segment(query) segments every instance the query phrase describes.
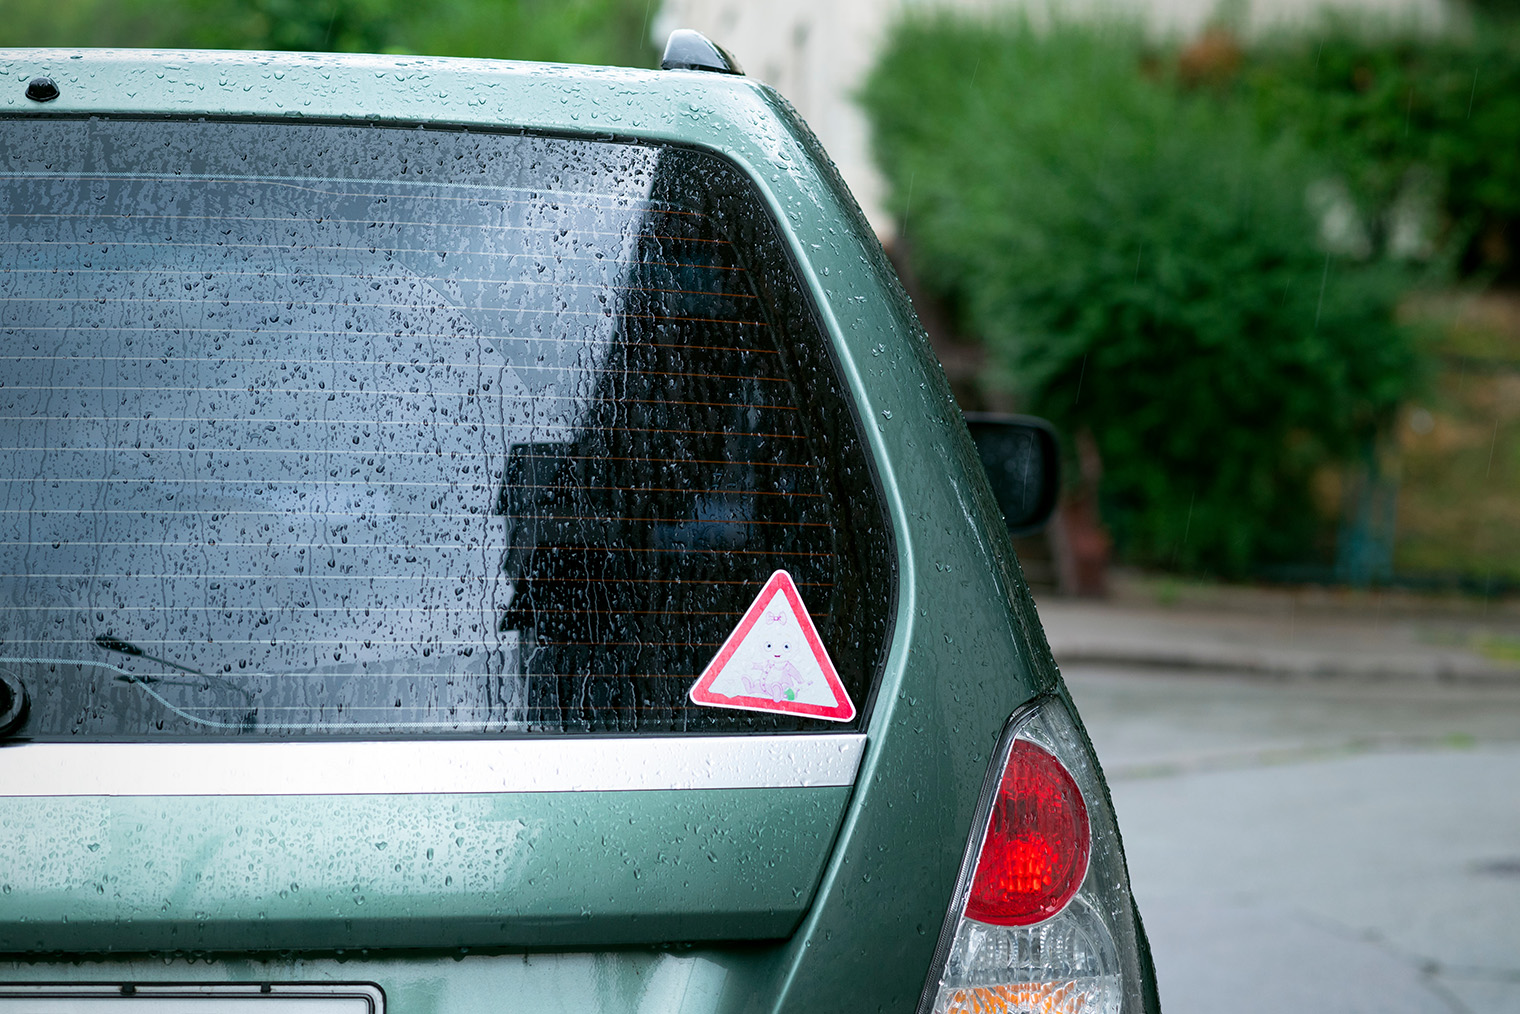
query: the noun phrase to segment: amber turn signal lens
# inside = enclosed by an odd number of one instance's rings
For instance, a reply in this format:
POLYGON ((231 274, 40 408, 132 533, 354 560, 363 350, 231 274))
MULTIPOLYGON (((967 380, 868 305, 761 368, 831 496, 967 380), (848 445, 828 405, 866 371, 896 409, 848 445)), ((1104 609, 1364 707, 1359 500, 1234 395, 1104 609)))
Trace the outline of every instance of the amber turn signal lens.
POLYGON ((971 987, 954 990, 945 1014, 1088 1014, 1094 996, 1074 983, 1034 984, 971 987))

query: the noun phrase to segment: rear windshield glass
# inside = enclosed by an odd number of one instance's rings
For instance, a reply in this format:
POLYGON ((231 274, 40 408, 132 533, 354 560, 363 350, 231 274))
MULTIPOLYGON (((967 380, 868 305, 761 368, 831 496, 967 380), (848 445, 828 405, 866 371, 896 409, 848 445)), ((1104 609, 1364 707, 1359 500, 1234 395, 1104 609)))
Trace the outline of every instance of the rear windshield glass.
POLYGON ((26 686, 32 710, 18 734, 32 738, 626 731, 699 732, 840 729, 816 719, 692 705, 687 692, 774 570, 790 573, 849 694, 863 709, 882 654, 891 610, 891 552, 882 506, 826 339, 753 183, 721 157, 676 147, 515 134, 312 124, 117 120, 0 121, 0 665, 26 686))

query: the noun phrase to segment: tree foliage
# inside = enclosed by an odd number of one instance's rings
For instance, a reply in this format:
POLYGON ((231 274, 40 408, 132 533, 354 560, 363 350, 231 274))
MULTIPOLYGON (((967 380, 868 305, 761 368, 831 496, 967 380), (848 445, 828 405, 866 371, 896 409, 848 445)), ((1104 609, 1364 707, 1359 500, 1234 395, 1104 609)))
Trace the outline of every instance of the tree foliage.
POLYGON ((649 41, 649 20, 657 11, 653 0, 0 0, 0 46, 132 46, 411 53, 641 66, 651 66, 656 55, 649 41))
POLYGON ((1289 137, 1266 138, 1247 104, 1180 88, 1134 30, 1057 24, 1036 31, 1023 21, 987 22, 939 16, 906 20, 892 34, 864 92, 877 150, 920 277, 949 303, 963 330, 981 339, 1016 379, 1026 405, 1071 432, 1090 429, 1104 458, 1104 512, 1124 557, 1139 563, 1238 575, 1275 561, 1305 559, 1325 529, 1309 488, 1316 469, 1354 453, 1390 418, 1416 375, 1410 339, 1395 326, 1392 310, 1404 279, 1390 262, 1355 263, 1325 252, 1305 195, 1324 170, 1289 137))
POLYGON ((1514 32, 1491 28, 1467 37, 1376 34, 1344 22, 1332 22, 1314 35, 1285 35, 1253 48, 1243 64, 1238 85, 1267 129, 1292 132, 1326 155, 1348 185, 1375 244, 1412 188, 1430 187, 1441 216, 1439 241, 1461 271, 1520 279, 1520 44, 1514 32))

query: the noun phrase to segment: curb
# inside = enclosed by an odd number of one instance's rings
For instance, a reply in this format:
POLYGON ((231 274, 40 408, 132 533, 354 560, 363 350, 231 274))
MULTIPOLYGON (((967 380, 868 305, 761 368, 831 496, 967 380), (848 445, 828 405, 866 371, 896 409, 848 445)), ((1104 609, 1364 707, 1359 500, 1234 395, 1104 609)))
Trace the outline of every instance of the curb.
POLYGON ((1071 665, 1100 665, 1268 676, 1284 678, 1495 685, 1513 684, 1520 687, 1520 669, 1495 667, 1468 655, 1450 655, 1419 658, 1372 656, 1269 650, 1255 652, 1224 648, 1213 650, 1205 647, 1169 648, 1119 643, 1052 645, 1052 653, 1060 667, 1071 665))

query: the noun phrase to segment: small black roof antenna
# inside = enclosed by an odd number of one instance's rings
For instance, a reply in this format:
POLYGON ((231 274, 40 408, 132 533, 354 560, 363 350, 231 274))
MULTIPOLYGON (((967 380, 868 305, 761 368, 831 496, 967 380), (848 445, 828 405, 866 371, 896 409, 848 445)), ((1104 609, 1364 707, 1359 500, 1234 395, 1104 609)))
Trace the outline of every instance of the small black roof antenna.
POLYGON ((732 55, 697 31, 689 29, 676 29, 669 36, 660 65, 663 70, 683 69, 742 75, 743 71, 732 55))

